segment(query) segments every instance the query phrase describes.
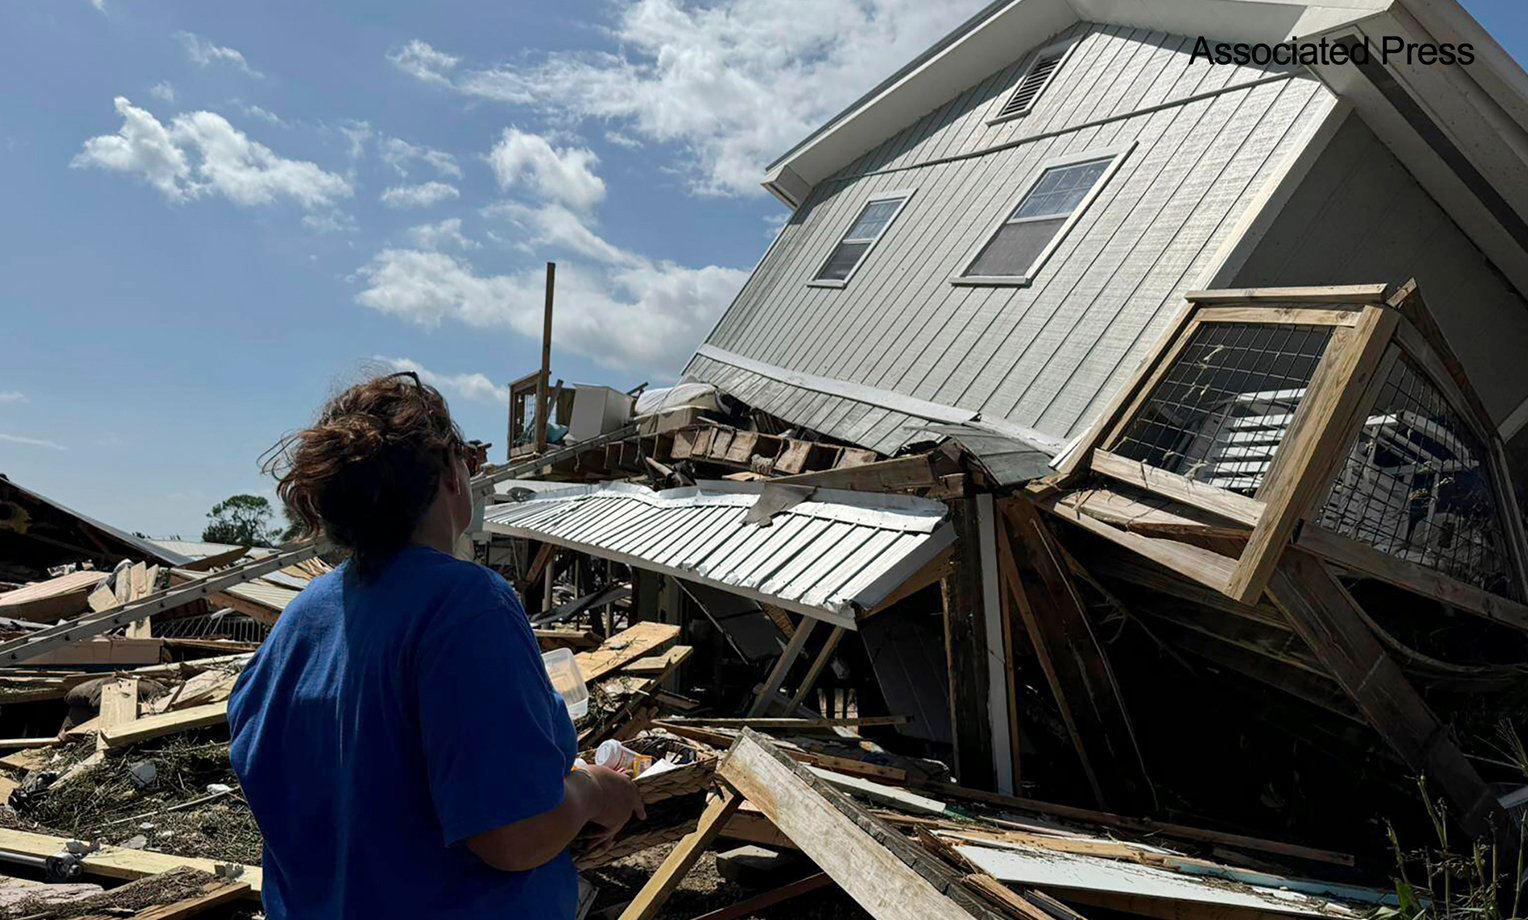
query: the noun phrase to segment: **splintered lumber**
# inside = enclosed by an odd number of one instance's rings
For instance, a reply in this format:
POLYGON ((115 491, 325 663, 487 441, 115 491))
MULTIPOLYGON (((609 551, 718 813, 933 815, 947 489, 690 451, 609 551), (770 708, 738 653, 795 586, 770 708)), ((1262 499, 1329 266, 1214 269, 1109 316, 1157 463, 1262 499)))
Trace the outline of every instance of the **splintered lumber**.
POLYGON ((0 739, 0 750, 28 749, 49 747, 59 743, 59 738, 54 737, 50 738, 20 738, 0 739))
POLYGON ((731 791, 724 790, 721 794, 713 798, 700 818, 695 831, 683 838, 668 855, 650 879, 621 913, 618 920, 650 920, 660 912, 663 904, 677 887, 707 847, 712 843, 740 807, 742 798, 731 791))
POLYGON ((1507 819, 1499 801, 1466 758, 1365 621, 1362 609, 1321 559, 1295 547, 1286 548, 1268 584, 1270 597, 1375 729, 1408 766, 1426 773, 1440 784, 1465 832, 1477 837, 1494 830, 1516 841, 1517 832, 1507 830, 1507 819))
MULTIPOLYGON (((110 878, 133 880, 183 867, 188 867, 212 874, 217 874, 219 865, 227 865, 221 861, 197 857, 186 857, 115 846, 103 845, 99 849, 80 858, 81 867, 88 874, 110 878)), ((68 842, 67 838, 0 828, 0 862, 11 856, 45 859, 64 851, 68 842)), ((235 865, 238 882, 248 883, 247 895, 257 897, 262 888, 262 873, 260 867, 235 865)))
POLYGON ((239 671, 207 670, 190 678, 167 694, 154 701, 152 711, 156 714, 224 701, 228 699, 239 676, 239 671))
POLYGON ((619 699, 624 692, 626 697, 619 707, 580 732, 578 740, 581 746, 596 744, 615 733, 633 734, 636 729, 642 727, 637 723, 652 718, 647 716, 640 720, 634 717, 642 703, 651 699, 653 691, 693 653, 692 646, 675 646, 661 653, 637 660, 627 665, 617 674, 608 677, 601 686, 606 696, 619 699))
POLYGON ((718 766, 718 775, 753 804, 865 910, 879 920, 994 920, 998 917, 960 884, 958 873, 801 767, 760 734, 747 729, 718 766))
POLYGON ((227 705, 226 701, 142 718, 115 729, 103 729, 101 736, 108 747, 119 747, 179 732, 221 724, 227 720, 227 705))
POLYGON ((832 884, 832 880, 824 873, 818 873, 808 877, 750 897, 731 905, 701 915, 693 920, 735 920, 749 916, 762 909, 809 892, 814 891, 832 884))
POLYGON ((89 594, 110 573, 86 570, 71 573, 0 594, 0 617, 25 620, 49 622, 89 610, 87 599, 89 594))
POLYGON ((1050 817, 1111 827, 1142 834, 1213 843, 1279 856, 1296 858, 1347 866, 1354 866, 1354 858, 1351 854, 1203 828, 1157 821, 1025 798, 986 792, 940 782, 928 782, 922 788, 953 798, 962 798, 1050 817))
MULTIPOLYGON (((171 903, 146 909, 133 915, 133 920, 178 920, 196 915, 212 908, 252 894, 252 889, 248 882, 237 881, 233 882, 217 881, 203 885, 200 894, 171 903)), ((101 915, 100 919, 93 916, 85 920, 108 920, 109 915, 101 915)))
POLYGON ((680 626, 654 622, 641 622, 608 638, 598 648, 577 654, 575 658, 580 673, 589 684, 610 673, 619 670, 629 663, 658 651, 679 638, 680 626))
POLYGON ((1129 802, 1146 808, 1154 804, 1155 795, 1106 652, 1091 627, 1085 607, 1055 539, 1032 503, 1018 496, 1003 506, 1018 544, 1025 550, 1020 560, 1002 527, 997 530, 998 557, 1007 588, 1014 600, 1098 803, 1107 809, 1110 800, 1129 802))

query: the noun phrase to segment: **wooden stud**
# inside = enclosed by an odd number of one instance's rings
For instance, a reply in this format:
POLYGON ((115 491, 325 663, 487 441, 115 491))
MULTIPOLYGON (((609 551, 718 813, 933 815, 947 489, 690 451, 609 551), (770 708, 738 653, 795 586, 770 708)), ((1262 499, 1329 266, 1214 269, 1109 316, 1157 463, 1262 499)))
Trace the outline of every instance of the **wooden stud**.
MULTIPOLYGON (((1452 741, 1446 731, 1364 621, 1361 608, 1321 560, 1301 549, 1286 549, 1268 587, 1271 598, 1380 735, 1407 764, 1430 775, 1442 787, 1461 826, 1473 836, 1507 830, 1507 819, 1496 797, 1452 741)), ((1516 832, 1512 832, 1506 843, 1515 844, 1516 832)))
POLYGON ((811 617, 803 617, 800 625, 796 628, 783 652, 777 659, 748 712, 749 717, 760 715, 779 692, 789 670, 801 653, 814 627, 818 621, 811 617))
POLYGON ((673 849, 635 897, 620 914, 619 920, 650 920, 658 915, 664 903, 677 887, 705 850, 715 839, 736 813, 743 798, 730 790, 724 790, 717 797, 713 798, 700 818, 696 830, 682 839, 673 849))
POLYGON ((1357 326, 1335 331, 1258 493, 1266 508, 1254 529, 1228 586, 1228 595, 1246 603, 1254 603, 1261 595, 1293 531, 1317 495, 1322 494, 1365 407, 1364 398, 1385 354, 1399 315, 1387 308, 1366 307, 1357 326))

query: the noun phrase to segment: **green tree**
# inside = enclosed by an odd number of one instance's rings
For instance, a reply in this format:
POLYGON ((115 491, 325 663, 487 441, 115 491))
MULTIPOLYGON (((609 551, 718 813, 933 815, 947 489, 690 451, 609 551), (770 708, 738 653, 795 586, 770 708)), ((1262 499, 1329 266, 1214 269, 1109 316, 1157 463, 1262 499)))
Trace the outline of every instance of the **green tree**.
POLYGON ((273 546, 280 537, 280 530, 270 524, 273 512, 270 502, 264 497, 240 493, 216 504, 207 515, 209 522, 202 535, 203 540, 209 542, 250 546, 273 546))

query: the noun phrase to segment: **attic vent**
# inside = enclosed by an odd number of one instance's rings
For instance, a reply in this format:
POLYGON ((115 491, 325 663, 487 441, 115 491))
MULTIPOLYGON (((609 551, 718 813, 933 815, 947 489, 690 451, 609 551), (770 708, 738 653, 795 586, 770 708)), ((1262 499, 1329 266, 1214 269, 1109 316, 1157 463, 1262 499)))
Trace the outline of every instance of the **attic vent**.
POLYGON ((1069 44, 1042 49, 1001 110, 993 120, 1000 121, 1027 113, 1060 66, 1069 50, 1069 44))

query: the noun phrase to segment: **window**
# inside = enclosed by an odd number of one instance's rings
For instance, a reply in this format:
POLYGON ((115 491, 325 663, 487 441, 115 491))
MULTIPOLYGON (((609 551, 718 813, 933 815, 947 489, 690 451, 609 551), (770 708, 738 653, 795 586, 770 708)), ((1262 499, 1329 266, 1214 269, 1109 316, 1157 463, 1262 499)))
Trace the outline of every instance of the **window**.
POLYGON ((867 202, 849 229, 817 272, 811 285, 840 287, 844 285, 872 247, 895 218, 910 197, 912 191, 897 191, 878 195, 867 202))
POLYGON ((1039 51, 1034 61, 1027 70, 1000 111, 989 123, 996 123, 1027 114, 1046 87, 1060 69, 1071 47, 1071 42, 1048 47, 1039 51))
POLYGON ((1089 155, 1085 158, 1049 164, 969 263, 957 282, 1027 284, 1065 233, 1080 215, 1096 192, 1116 169, 1127 150, 1089 155))

